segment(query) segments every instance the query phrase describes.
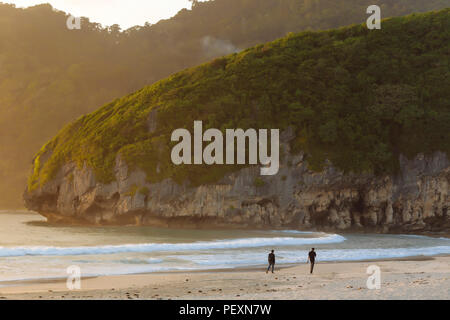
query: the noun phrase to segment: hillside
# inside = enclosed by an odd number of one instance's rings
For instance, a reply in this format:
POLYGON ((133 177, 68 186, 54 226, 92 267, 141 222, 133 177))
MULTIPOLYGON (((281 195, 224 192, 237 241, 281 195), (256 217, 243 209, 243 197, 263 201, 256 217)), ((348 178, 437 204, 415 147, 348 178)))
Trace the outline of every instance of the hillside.
MULTIPOLYGON (((83 114, 96 110, 99 106, 170 75, 175 72, 232 52, 281 37, 292 31, 327 29, 366 21, 365 8, 374 1, 366 0, 217 0, 198 4, 191 10, 182 10, 174 17, 155 24, 121 31, 117 25, 105 28, 84 18, 81 31, 65 29, 66 16, 64 12, 54 11, 48 4, 25 9, 19 9, 0 3, 0 208, 20 207, 22 202, 20 198, 33 154, 66 124, 83 114)), ((446 8, 447 0, 379 0, 383 17, 398 16, 410 13, 446 8)))
MULTIPOLYGON (((25 199, 28 207, 48 216, 62 215, 87 219, 100 213, 95 219, 110 220, 124 214, 154 217, 155 213, 148 206, 158 205, 156 194, 167 191, 166 181, 177 182, 169 188, 200 191, 206 183, 215 186, 225 183, 222 177, 235 177, 243 166, 174 166, 170 160, 170 135, 176 127, 192 130, 193 120, 202 120, 206 128, 280 128, 292 138, 284 140, 284 167, 278 177, 258 183, 247 174, 242 174, 254 182, 251 200, 242 199, 231 206, 211 209, 213 216, 235 208, 242 216, 249 202, 261 206, 272 203, 271 220, 279 209, 292 215, 295 198, 283 208, 284 199, 278 199, 277 184, 290 183, 290 189, 281 188, 285 194, 291 189, 316 187, 322 191, 340 185, 341 197, 349 197, 347 205, 342 208, 325 207, 325 216, 317 214, 314 218, 318 224, 335 210, 335 214, 355 212, 372 217, 374 206, 365 208, 365 203, 372 187, 379 191, 383 218, 388 205, 397 216, 396 221, 423 209, 422 199, 408 187, 416 188, 417 179, 429 178, 417 192, 437 192, 441 194, 433 205, 436 215, 445 219, 448 205, 448 160, 444 153, 450 152, 450 72, 449 67, 450 9, 384 20, 381 30, 369 30, 363 24, 328 31, 291 34, 276 41, 260 45, 175 74, 168 78, 106 105, 93 113, 82 117, 67 126, 37 154, 25 199), (143 207, 135 208, 136 197, 141 197, 143 207), (325 178, 335 183, 322 185, 325 178), (310 181, 302 180, 304 175, 312 177, 310 181), (402 173, 403 179, 394 178, 402 173), (103 214, 114 215, 106 219, 103 214), (139 177, 132 178, 134 171, 139 177)), ((190 212, 182 215, 203 216, 203 211, 178 204, 172 211, 176 217, 178 209, 190 212)), ((304 210, 311 214, 319 208, 312 205, 304 210)), ((431 213, 423 211, 419 221, 431 213)), ((174 197, 175 202, 189 201, 174 197)), ((375 226, 379 220, 375 211, 375 226)))

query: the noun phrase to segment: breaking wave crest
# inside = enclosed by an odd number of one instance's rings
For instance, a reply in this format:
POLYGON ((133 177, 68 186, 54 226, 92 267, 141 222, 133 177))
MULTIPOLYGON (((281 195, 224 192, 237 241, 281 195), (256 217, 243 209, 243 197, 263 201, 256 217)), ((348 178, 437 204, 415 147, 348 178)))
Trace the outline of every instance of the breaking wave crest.
POLYGON ((346 240, 345 237, 335 234, 328 234, 321 237, 311 238, 280 237, 268 238, 247 238, 227 240, 208 241, 188 243, 154 243, 134 244, 116 245, 94 246, 72 247, 37 246, 33 247, 0 247, 0 257, 27 256, 61 256, 84 255, 114 254, 119 253, 132 253, 186 251, 206 250, 215 249, 233 249, 272 246, 291 246, 302 245, 319 244, 340 243, 346 240))

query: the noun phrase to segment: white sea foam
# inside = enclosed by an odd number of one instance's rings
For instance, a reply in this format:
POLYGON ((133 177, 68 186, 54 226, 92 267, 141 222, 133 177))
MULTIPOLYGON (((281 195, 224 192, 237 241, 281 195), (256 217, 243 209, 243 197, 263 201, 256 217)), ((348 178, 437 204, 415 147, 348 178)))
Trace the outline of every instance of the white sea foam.
MULTIPOLYGON (((432 256, 442 254, 450 254, 450 246, 435 246, 433 247, 407 248, 392 248, 386 249, 382 248, 366 249, 333 249, 317 250, 317 261, 349 261, 374 260, 411 257, 418 256, 432 256)), ((177 257, 188 261, 192 261, 196 264, 204 268, 215 267, 224 267, 259 265, 265 263, 266 252, 246 252, 238 254, 229 253, 223 254, 207 254, 177 255, 177 257)), ((308 251, 302 250, 277 250, 276 254, 278 264, 300 263, 306 263, 308 251)))
MULTIPOLYGON (((249 266, 258 266, 266 263, 266 256, 267 252, 260 248, 253 250, 239 250, 233 253, 231 249, 223 253, 220 252, 204 254, 195 253, 191 254, 167 256, 162 259, 147 259, 147 265, 143 264, 144 259, 137 264, 121 263, 112 264, 107 261, 99 264, 94 264, 88 263, 82 266, 83 276, 97 276, 130 274, 175 271, 209 270, 218 269, 231 269, 236 267, 249 266), (177 265, 166 264, 167 260, 175 258, 179 261, 177 265)), ((317 262, 334 261, 343 261, 376 260, 394 258, 401 258, 417 256, 432 256, 442 254, 450 254, 450 246, 436 246, 432 247, 400 248, 347 249, 330 249, 318 250, 317 262)), ((302 264, 306 263, 307 251, 303 250, 293 250, 285 249, 276 251, 277 265, 284 264, 302 264)), ((54 270, 43 268, 43 276, 49 279, 51 274, 56 278, 64 278, 65 276, 54 270)), ((11 276, 3 280, 9 281, 30 280, 43 278, 38 276, 29 277, 11 276)), ((3 287, 1 280, 0 287, 3 287)))
POLYGON ((445 237, 441 237, 437 238, 438 237, 433 237, 421 235, 416 235, 402 234, 398 236, 409 238, 412 238, 428 240, 437 240, 435 239, 450 241, 450 238, 445 237))
POLYGON ((290 230, 274 230, 271 232, 276 233, 282 233, 299 234, 317 234, 317 232, 306 231, 290 230))
POLYGON ((36 246, 20 247, 0 247, 0 257, 25 256, 59 256, 82 255, 117 254, 118 253, 132 253, 184 251, 208 250, 213 249, 228 249, 251 248, 270 246, 290 246, 299 245, 322 244, 339 243, 345 241, 345 237, 335 234, 330 234, 322 237, 312 238, 279 237, 269 238, 250 238, 210 241, 187 243, 154 243, 115 245, 97 246, 69 247, 36 246))
POLYGON ((182 231, 179 235, 177 232, 144 228, 57 228, 41 224, 27 223, 41 219, 35 215, 4 212, 0 225, 0 231, 2 247, 0 247, 0 286, 9 284, 1 281, 24 279, 66 278, 67 265, 79 265, 83 276, 131 274, 137 273, 218 269, 232 268, 248 266, 260 266, 266 263, 269 250, 275 249, 277 264, 305 264, 308 248, 315 247, 318 254, 318 262, 333 261, 377 260, 391 258, 400 258, 412 256, 432 256, 442 254, 450 254, 450 239, 411 235, 363 235, 357 234, 342 236, 317 232, 290 230, 259 231, 255 230, 250 232, 233 230, 230 234, 236 235, 237 239, 227 239, 227 232, 182 231), (174 239, 186 239, 181 243, 174 243, 174 239), (211 238, 211 234, 217 238, 211 238))
POLYGON ((341 250, 324 250, 320 255, 322 256, 319 261, 346 261, 369 260, 374 260, 409 257, 422 256, 431 256, 443 254, 450 254, 450 246, 435 246, 431 247, 402 248, 385 248, 363 249, 341 250))

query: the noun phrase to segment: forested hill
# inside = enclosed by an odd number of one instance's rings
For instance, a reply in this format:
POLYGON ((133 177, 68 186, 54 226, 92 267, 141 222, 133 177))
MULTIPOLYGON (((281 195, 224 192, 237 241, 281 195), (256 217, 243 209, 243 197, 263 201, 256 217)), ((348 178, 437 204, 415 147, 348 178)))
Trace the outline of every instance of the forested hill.
POLYGON ((171 178, 178 182, 188 181, 195 185, 216 182, 226 171, 238 169, 232 166, 174 166, 170 159, 170 135, 177 128, 192 128, 194 120, 203 120, 204 128, 219 128, 223 131, 227 128, 295 128, 296 138, 292 143, 292 149, 305 151, 311 168, 320 171, 327 159, 337 168, 345 172, 384 174, 393 174, 398 168, 399 155, 413 156, 419 153, 450 152, 450 68, 449 53, 450 8, 442 11, 389 19, 383 21, 381 30, 369 30, 365 24, 327 31, 291 34, 281 39, 254 47, 181 72, 113 102, 67 126, 39 152, 35 159, 34 172, 29 181, 29 191, 37 190, 55 177, 62 165, 73 162, 93 169, 98 182, 107 184, 115 180, 114 169, 118 153, 132 169, 144 169, 150 182, 171 178), (149 117, 156 125, 149 129, 149 117))
POLYGON ((174 17, 155 24, 122 31, 116 26, 105 28, 84 19, 81 30, 67 30, 66 25, 67 14, 52 9, 48 4, 25 9, 18 9, 11 5, 0 4, 0 208, 21 206, 21 195, 33 154, 64 125, 79 116, 91 111, 115 98, 136 90, 180 70, 235 51, 280 37, 291 31, 326 29, 363 22, 367 19, 366 9, 369 4, 381 5, 383 17, 404 15, 413 12, 426 11, 443 8, 449 4, 446 0, 216 0, 197 3, 192 10, 182 10, 174 17))

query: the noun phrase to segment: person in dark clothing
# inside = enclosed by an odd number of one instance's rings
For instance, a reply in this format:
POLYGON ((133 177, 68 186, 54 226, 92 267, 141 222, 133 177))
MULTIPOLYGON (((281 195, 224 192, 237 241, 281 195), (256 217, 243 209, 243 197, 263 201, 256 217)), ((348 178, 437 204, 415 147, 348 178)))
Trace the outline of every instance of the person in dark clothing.
POLYGON ((269 252, 268 259, 268 261, 269 265, 267 270, 266 273, 268 273, 270 268, 272 268, 272 273, 274 273, 275 257, 274 250, 272 250, 270 254, 269 252))
POLYGON ((316 257, 316 253, 314 248, 312 248, 310 252, 308 254, 308 260, 311 264, 310 272, 312 275, 313 271, 316 257))

